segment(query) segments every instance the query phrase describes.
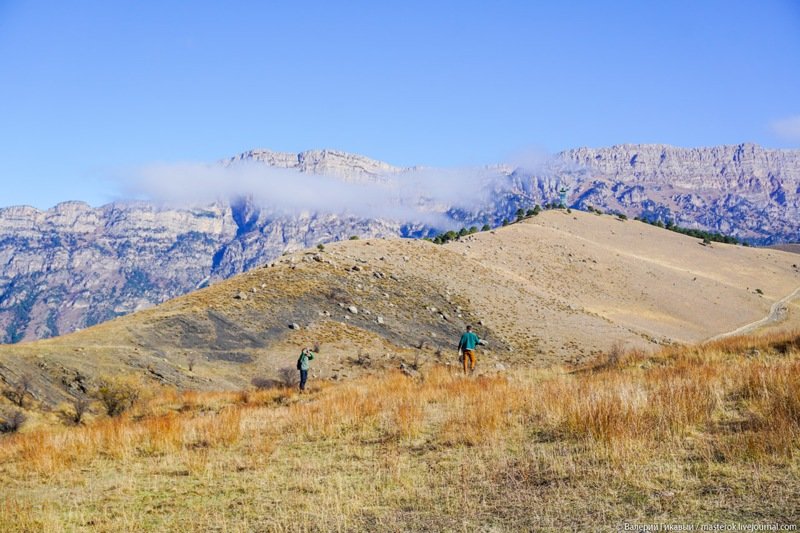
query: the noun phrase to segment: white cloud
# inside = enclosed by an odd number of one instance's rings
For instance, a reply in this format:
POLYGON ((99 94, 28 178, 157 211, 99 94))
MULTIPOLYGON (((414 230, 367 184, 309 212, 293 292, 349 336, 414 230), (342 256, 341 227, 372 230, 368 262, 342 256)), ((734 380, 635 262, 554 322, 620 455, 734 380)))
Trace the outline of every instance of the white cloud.
POLYGON ((302 212, 336 213, 371 218, 381 218, 426 223, 440 227, 450 226, 444 216, 445 208, 474 208, 488 200, 491 193, 508 186, 506 176, 500 168, 418 168, 397 174, 390 174, 368 182, 347 182, 335 177, 303 173, 293 169, 275 168, 260 162, 243 162, 232 165, 187 163, 149 165, 129 173, 121 180, 125 196, 174 205, 202 205, 217 201, 229 201, 238 197, 251 197, 254 202, 279 214, 294 214, 302 212))
POLYGON ((770 125, 772 132, 783 140, 800 142, 800 115, 797 115, 773 121, 770 125))

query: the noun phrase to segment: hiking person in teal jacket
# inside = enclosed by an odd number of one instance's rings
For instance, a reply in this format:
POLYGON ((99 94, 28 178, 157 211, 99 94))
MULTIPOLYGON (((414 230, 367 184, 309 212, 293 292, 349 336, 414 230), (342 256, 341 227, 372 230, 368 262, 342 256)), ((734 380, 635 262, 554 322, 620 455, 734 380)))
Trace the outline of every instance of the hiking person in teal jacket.
POLYGON ((473 333, 471 325, 467 325, 466 330, 462 335, 459 342, 458 349, 462 356, 464 372, 466 375, 469 361, 470 372, 474 372, 476 363, 475 348, 480 343, 480 339, 477 334, 473 333))
POLYGON ((304 391, 307 380, 309 368, 310 367, 309 362, 314 359, 314 354, 310 348, 304 348, 301 353, 297 362, 297 368, 300 372, 300 382, 299 387, 301 391, 304 391))

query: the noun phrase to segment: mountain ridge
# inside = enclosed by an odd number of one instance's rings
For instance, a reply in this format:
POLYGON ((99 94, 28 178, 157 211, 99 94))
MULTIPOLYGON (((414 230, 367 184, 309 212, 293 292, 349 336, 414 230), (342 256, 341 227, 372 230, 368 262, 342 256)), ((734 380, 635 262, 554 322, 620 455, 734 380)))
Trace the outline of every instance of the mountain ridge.
MULTIPOLYGON (((194 207, 173 208, 142 202, 113 202, 96 208, 79 201, 65 201, 45 211, 23 205, 0 208, 0 339, 7 343, 59 335, 137 310, 264 264, 285 252, 352 237, 428 236, 438 229, 424 223, 331 213, 278 214, 245 198, 194 207)), ((707 148, 682 148, 665 145, 618 145, 607 148, 580 148, 564 151, 536 170, 499 166, 492 167, 497 174, 487 201, 470 209, 441 206, 441 213, 452 226, 498 226, 506 219, 513 220, 517 210, 558 201, 560 188, 569 186, 568 205, 581 210, 597 209, 734 235, 751 243, 770 244, 800 240, 800 150, 763 148, 748 143, 707 148)), ((296 170, 302 174, 326 174, 335 180, 368 184, 414 172, 421 167, 399 167, 363 156, 335 150, 310 150, 296 154, 254 148, 220 162, 228 166, 246 162, 296 170)))

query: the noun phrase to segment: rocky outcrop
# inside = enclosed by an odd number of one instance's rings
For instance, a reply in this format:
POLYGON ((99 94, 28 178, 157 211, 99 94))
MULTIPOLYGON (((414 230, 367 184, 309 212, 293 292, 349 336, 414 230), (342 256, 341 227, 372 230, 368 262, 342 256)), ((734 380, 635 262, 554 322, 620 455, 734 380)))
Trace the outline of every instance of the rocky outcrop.
MULTIPOLYGON (((142 203, 115 203, 96 208, 80 202, 66 202, 44 212, 27 206, 0 209, 0 341, 8 343, 63 334, 146 307, 263 264, 287 251, 351 237, 424 236, 436 229, 417 222, 362 218, 332 213, 279 214, 244 200, 191 208, 172 208, 142 203)), ((576 208, 594 208, 725 233, 760 244, 800 241, 800 150, 771 150, 746 144, 709 148, 687 149, 658 145, 624 145, 598 149, 581 148, 564 152, 534 171, 495 166, 483 198, 468 209, 438 204, 434 209, 454 226, 498 225, 505 219, 512 220, 517 209, 558 202, 562 188, 567 188, 567 203, 576 208)), ((221 162, 225 166, 247 161, 365 184, 400 178, 412 169, 397 167, 357 155, 328 150, 313 150, 298 154, 253 150, 221 162)))

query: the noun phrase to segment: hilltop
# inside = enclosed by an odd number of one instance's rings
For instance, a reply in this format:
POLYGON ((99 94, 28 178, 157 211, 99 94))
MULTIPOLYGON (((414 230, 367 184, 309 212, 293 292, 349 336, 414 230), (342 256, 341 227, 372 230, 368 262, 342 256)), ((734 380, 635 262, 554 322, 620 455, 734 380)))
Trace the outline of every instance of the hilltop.
POLYGON ((133 373, 159 383, 186 389, 236 389, 247 385, 253 377, 278 380, 291 371, 300 347, 320 343, 314 377, 337 381, 405 364, 455 364, 454 344, 465 323, 472 323, 489 344, 479 355, 482 371, 499 371, 516 367, 579 364, 618 347, 653 349, 665 344, 698 342, 770 316, 784 327, 799 324, 795 304, 789 300, 777 310, 772 305, 800 287, 797 256, 785 252, 714 243, 705 246, 700 240, 631 220, 580 212, 546 211, 540 215, 497 230, 474 234, 445 245, 410 239, 372 239, 350 240, 292 253, 240 275, 147 309, 63 337, 0 347, 0 375, 9 384, 25 373, 35 376, 33 394, 49 406, 92 386, 97 376, 133 373))

